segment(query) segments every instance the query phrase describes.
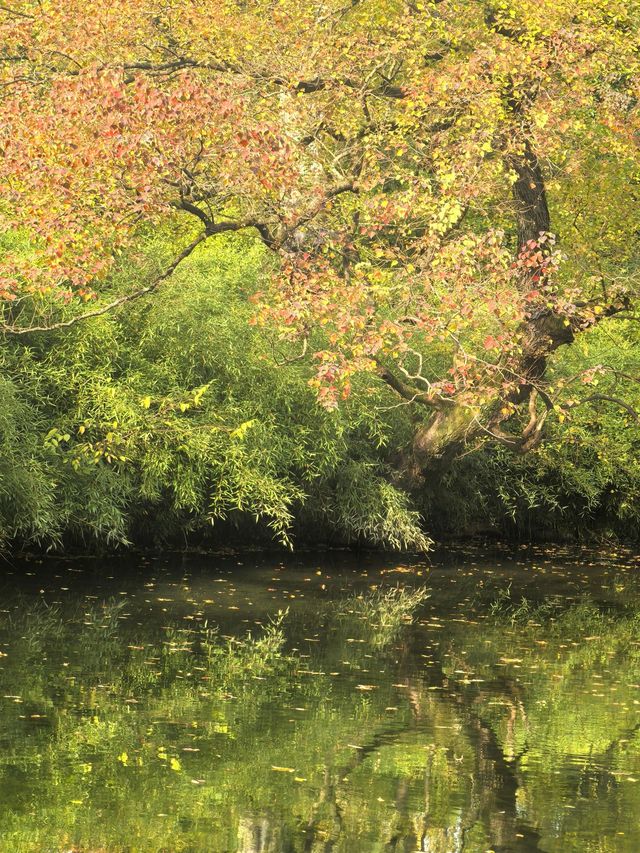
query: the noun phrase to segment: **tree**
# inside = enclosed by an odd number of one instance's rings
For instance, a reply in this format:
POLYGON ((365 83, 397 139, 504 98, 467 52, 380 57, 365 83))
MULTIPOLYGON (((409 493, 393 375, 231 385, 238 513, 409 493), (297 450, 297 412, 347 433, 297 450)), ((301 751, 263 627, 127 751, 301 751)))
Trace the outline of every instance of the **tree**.
POLYGON ((337 406, 357 372, 373 373, 415 412, 415 441, 402 467, 412 480, 449 461, 464 443, 496 441, 521 454, 537 447, 550 416, 563 420, 574 406, 590 403, 618 405, 635 419, 635 408, 619 394, 576 394, 575 387, 610 368, 591 363, 559 388, 551 386, 546 371, 553 354, 601 322, 631 316, 637 273, 638 26, 623 3, 441 0, 423 3, 371 0, 294 3, 289 0, 229 0, 211 5, 182 0, 144 4, 118 0, 107 7, 20 1, 1 7, 3 121, 0 166, 5 227, 29 234, 30 249, 6 254, 1 266, 5 334, 20 335, 71 325, 153 292, 201 243, 227 232, 251 231, 272 253, 254 322, 273 325, 315 365, 312 381, 324 406, 337 406), (133 253, 141 232, 169 222, 179 243, 175 257, 140 289, 114 292, 107 274, 122 252, 133 253), (54 294, 60 306, 41 320, 42 301, 54 294))

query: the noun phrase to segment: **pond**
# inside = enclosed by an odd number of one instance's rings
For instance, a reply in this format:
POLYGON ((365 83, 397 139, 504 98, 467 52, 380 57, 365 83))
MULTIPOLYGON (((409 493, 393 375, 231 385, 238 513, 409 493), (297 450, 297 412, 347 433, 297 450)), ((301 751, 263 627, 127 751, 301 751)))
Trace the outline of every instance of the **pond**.
POLYGON ((332 553, 287 558, 241 555, 124 560, 50 560, 4 565, 0 624, 0 851, 190 851, 194 853, 322 853, 535 851, 597 853, 640 850, 640 565, 631 553, 557 548, 484 552, 460 549, 425 560, 332 553))

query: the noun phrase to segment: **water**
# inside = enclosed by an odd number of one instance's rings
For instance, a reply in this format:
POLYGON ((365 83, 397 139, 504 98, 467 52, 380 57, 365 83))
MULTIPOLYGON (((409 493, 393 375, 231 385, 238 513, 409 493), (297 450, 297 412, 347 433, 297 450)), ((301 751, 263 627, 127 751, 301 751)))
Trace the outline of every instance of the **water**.
POLYGON ((640 843, 640 565, 627 553, 594 553, 551 549, 517 554, 456 551, 426 564, 397 558, 326 554, 281 561, 253 556, 103 562, 87 560, 35 562, 5 566, 0 621, 0 851, 205 851, 215 853, 318 853, 539 851, 638 852, 640 843), (379 612, 366 605, 373 590, 428 584, 432 596, 416 611, 413 623, 382 627, 379 612), (283 609, 284 646, 269 619, 283 609))

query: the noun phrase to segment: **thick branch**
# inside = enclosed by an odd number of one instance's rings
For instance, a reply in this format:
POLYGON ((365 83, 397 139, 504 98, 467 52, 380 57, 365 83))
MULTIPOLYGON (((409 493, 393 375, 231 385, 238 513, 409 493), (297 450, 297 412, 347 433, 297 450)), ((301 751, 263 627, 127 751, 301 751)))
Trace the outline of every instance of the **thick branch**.
POLYGON ((203 223, 205 230, 209 230, 213 226, 213 222, 209 216, 200 208, 183 197, 180 202, 176 202, 175 206, 180 210, 187 212, 197 217, 203 223))
POLYGON ((377 362, 377 368, 376 372, 379 377, 400 396, 408 402, 416 402, 431 408, 438 408, 442 405, 443 401, 422 391, 416 390, 400 379, 387 367, 379 362, 377 362))
POLYGON ((539 162, 532 149, 529 140, 525 139, 523 143, 523 149, 521 154, 511 154, 508 159, 509 166, 515 171, 517 178, 513 185, 513 195, 515 204, 518 229, 518 252, 522 251, 530 241, 538 242, 541 234, 549 232, 551 223, 543 175, 539 162))

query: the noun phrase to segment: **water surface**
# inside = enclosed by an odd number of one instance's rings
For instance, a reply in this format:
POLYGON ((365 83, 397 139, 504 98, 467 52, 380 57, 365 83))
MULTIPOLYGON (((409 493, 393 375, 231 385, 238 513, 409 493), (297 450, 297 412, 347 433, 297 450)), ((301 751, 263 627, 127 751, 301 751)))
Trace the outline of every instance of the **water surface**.
POLYGON ((469 549, 425 561, 329 554, 280 560, 249 555, 106 562, 82 560, 4 564, 0 619, 0 851, 182 851, 222 853, 325 853, 534 851, 596 853, 640 851, 640 575, 637 560, 628 554, 555 549, 485 553, 469 549), (431 596, 399 629, 386 628, 366 603, 373 590, 428 585, 431 596))

